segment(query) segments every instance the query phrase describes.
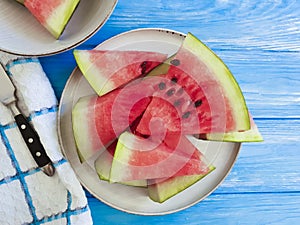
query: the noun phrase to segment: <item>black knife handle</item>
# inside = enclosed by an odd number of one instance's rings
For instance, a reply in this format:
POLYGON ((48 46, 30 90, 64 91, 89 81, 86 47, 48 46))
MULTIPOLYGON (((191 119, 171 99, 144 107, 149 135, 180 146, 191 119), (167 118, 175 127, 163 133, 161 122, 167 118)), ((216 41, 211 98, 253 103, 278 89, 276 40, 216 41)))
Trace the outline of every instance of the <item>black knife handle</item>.
POLYGON ((22 114, 19 114, 14 117, 17 125, 25 142, 33 157, 38 166, 49 176, 52 176, 54 173, 54 169, 53 165, 44 148, 37 133, 36 132, 30 124, 22 114))

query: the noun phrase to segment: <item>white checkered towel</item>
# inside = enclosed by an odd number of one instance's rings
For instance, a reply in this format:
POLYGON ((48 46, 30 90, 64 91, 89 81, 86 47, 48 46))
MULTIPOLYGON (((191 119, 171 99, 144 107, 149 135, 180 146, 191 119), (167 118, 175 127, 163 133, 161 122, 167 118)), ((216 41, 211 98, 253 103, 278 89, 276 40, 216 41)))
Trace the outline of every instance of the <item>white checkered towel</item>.
POLYGON ((24 58, 15 56, 0 52, 0 62, 5 68, 17 89, 17 94, 19 101, 19 107, 23 113, 33 125, 39 135, 42 142, 48 155, 53 162, 56 169, 56 173, 53 177, 49 177, 42 172, 37 166, 25 144, 17 128, 11 112, 0 101, 0 132, 1 136, 0 147, 0 225, 20 225, 28 224, 37 225, 41 224, 54 225, 87 225, 92 224, 91 215, 84 192, 81 186, 69 164, 63 156, 58 142, 56 125, 57 103, 53 90, 37 58, 24 58))

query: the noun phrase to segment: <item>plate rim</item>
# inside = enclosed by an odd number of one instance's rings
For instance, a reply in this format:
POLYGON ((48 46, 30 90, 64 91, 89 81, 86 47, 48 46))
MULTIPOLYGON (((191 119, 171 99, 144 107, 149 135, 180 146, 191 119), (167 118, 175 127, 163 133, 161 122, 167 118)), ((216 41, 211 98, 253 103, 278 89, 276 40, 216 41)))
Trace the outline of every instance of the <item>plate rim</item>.
MULTIPOLYGON (((132 210, 125 209, 115 204, 111 203, 104 199, 100 197, 87 185, 83 182, 82 178, 78 176, 74 169, 73 169, 76 176, 82 186, 95 198, 109 206, 120 211, 135 215, 148 216, 158 216, 172 214, 186 209, 199 203, 205 199, 215 191, 224 181, 227 178, 236 162, 241 150, 242 143, 235 143, 236 154, 233 158, 232 163, 228 169, 224 174, 224 175, 217 185, 204 195, 200 198, 196 200, 191 203, 181 207, 171 210, 159 212, 151 213, 153 212, 139 212, 132 210)), ((62 110, 62 100, 67 90, 68 85, 71 83, 75 73, 79 69, 77 65, 73 70, 68 79, 63 90, 59 104, 57 116, 57 125, 59 141, 60 146, 63 154, 68 161, 68 158, 62 143, 61 126, 61 117, 60 117, 62 110)), ((187 36, 184 33, 170 29, 154 27, 152 28, 139 28, 126 31, 118 34, 100 43, 95 48, 115 39, 123 35, 124 35, 136 32, 147 31, 169 32, 173 34, 177 34, 181 36, 187 36)), ((73 168, 71 164, 69 165, 73 168)))

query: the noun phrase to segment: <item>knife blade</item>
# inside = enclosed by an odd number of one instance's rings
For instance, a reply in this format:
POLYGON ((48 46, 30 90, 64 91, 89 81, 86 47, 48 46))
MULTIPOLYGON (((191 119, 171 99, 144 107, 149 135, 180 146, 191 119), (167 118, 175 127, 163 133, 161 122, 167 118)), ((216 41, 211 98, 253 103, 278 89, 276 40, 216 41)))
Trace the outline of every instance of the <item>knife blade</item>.
POLYGON ((48 156, 43 146, 37 133, 20 111, 17 106, 17 99, 15 95, 15 88, 3 66, 1 64, 0 69, 0 101, 11 110, 17 125, 24 140, 32 156, 37 164, 45 174, 49 176, 53 176, 55 172, 55 169, 52 162, 48 156))

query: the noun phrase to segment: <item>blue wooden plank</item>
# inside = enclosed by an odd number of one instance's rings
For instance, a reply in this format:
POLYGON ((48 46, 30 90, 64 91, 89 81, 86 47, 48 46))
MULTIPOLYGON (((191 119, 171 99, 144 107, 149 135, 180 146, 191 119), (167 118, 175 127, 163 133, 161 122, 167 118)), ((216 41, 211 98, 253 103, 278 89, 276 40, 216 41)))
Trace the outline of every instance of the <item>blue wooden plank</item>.
POLYGON ((299 2, 294 0, 276 1, 240 1, 226 0, 204 1, 188 1, 166 0, 162 1, 150 0, 146 1, 140 0, 134 0, 129 3, 124 0, 119 0, 117 7, 111 17, 102 29, 103 32, 99 32, 85 44, 92 44, 96 43, 108 34, 113 35, 123 31, 143 27, 161 27, 178 30, 184 32, 191 31, 207 42, 212 42, 220 46, 229 46, 228 49, 233 45, 248 50, 260 48, 260 49, 292 51, 299 51, 299 19, 298 13, 300 8, 299 2))
POLYGON ((258 119, 260 120, 255 120, 264 138, 264 142, 260 143, 251 143, 243 144, 238 158, 235 165, 227 178, 221 186, 216 191, 216 193, 230 193, 269 192, 291 192, 296 191, 300 192, 300 156, 299 152, 300 148, 300 139, 299 135, 300 129, 300 120, 264 119, 258 119))
POLYGON ((300 224, 300 197, 299 193, 294 193, 276 194, 270 193, 268 194, 229 194, 225 195, 213 194, 201 202, 187 209, 174 214, 172 214, 161 216, 142 216, 125 213, 112 208, 104 204, 93 198, 89 198, 89 205, 92 211, 92 215, 94 220, 94 225, 103 225, 107 224, 114 225, 143 225, 154 224, 158 225, 173 224, 195 225, 204 224, 247 224, 251 225, 256 224, 276 224, 280 225, 287 224, 300 224))

